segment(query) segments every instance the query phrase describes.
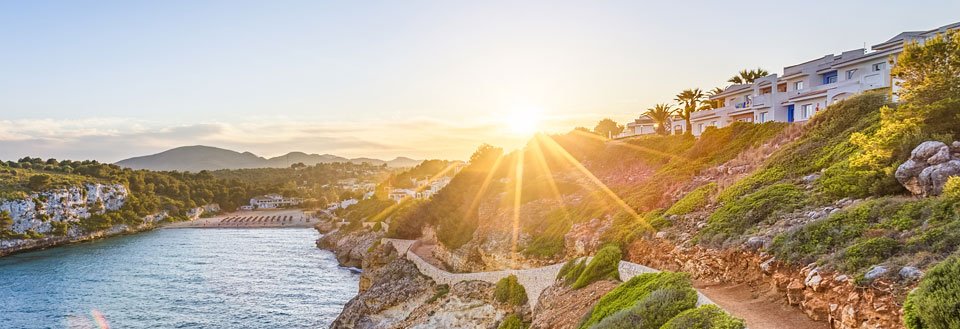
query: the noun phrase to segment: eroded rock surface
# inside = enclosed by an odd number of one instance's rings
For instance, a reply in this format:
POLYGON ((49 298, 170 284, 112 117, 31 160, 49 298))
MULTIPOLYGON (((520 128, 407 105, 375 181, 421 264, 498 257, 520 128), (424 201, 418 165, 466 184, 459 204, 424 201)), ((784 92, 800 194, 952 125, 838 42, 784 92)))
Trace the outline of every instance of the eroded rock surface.
POLYGON ((954 142, 950 145, 937 141, 926 141, 917 146, 911 153, 911 157, 897 168, 895 176, 901 184, 915 195, 928 196, 935 196, 942 193, 944 184, 950 176, 960 176, 960 142, 954 142))

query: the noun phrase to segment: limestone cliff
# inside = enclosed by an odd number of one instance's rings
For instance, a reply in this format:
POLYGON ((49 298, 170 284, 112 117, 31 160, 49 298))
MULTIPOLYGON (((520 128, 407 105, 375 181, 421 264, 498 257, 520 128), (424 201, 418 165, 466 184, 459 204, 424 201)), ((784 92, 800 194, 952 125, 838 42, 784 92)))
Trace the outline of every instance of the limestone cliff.
POLYGON ((343 311, 330 328, 496 328, 505 316, 517 312, 524 312, 524 309, 498 303, 493 299, 494 284, 478 281, 461 282, 452 286, 440 285, 420 273, 413 263, 401 257, 391 245, 377 245, 365 257, 362 265, 364 269, 360 282, 360 293, 345 306, 343 311))

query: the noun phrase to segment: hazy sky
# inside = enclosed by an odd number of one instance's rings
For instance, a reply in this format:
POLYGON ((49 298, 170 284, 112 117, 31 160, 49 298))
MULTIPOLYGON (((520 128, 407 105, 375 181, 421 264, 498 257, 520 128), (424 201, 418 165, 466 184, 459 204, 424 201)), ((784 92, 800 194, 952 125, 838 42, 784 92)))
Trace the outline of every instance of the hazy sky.
POLYGON ((545 117, 540 129, 556 133, 581 125, 590 127, 605 116, 626 123, 655 103, 669 101, 677 91, 690 87, 715 88, 741 68, 761 67, 779 73, 783 66, 884 41, 901 31, 930 29, 960 20, 960 1, 795 1, 790 6, 778 1, 483 1, 65 1, 16 0, 0 2, 0 160, 32 156, 113 161, 184 145, 205 144, 271 156, 293 151, 388 158, 395 156, 465 158, 482 142, 515 148, 526 136, 510 133, 505 123, 511 111, 536 109, 545 117))

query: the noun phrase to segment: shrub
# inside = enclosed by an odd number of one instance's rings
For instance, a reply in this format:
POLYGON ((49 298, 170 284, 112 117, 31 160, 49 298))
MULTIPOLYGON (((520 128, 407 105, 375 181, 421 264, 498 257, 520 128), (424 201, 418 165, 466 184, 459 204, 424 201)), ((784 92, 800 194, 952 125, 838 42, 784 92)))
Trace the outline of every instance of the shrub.
POLYGON ((681 313, 663 325, 661 329, 744 329, 745 325, 743 321, 729 315, 715 305, 705 305, 697 308, 688 310, 681 313))
POLYGON ((496 301, 513 305, 522 305, 526 303, 528 299, 525 289, 518 281, 517 277, 514 275, 510 275, 498 281, 495 286, 494 297, 496 301))
POLYGON ((700 187, 688 193, 681 199, 675 203, 665 212, 665 215, 682 215, 687 214, 706 205, 709 201, 709 197, 717 190, 717 183, 711 183, 700 187))
POLYGON ((779 212, 789 212, 801 206, 806 196, 803 190, 792 184, 778 184, 765 187, 738 200, 726 203, 709 216, 707 227, 700 233, 701 241, 717 243, 735 235, 741 234, 748 228, 769 218, 779 212))
POLYGON ((586 266, 575 282, 573 283, 572 288, 577 289, 584 287, 592 283, 602 279, 610 279, 619 280, 619 264, 622 258, 622 252, 617 246, 610 245, 601 248, 586 266))
POLYGON ((577 261, 576 261, 574 265, 567 270, 563 276, 563 280, 564 284, 569 285, 573 284, 580 276, 583 272, 586 267, 586 257, 577 261))
POLYGON ((954 177, 949 177, 947 181, 944 186, 942 195, 944 199, 953 202, 960 202, 960 176, 952 176, 954 177))
POLYGON ((499 325, 497 329, 521 329, 525 328, 525 327, 520 317, 515 314, 510 314, 503 319, 499 325))
POLYGON ((877 264, 882 262, 894 254, 899 246, 898 241, 888 237, 876 237, 859 241, 848 247, 843 251, 842 258, 841 269, 852 272, 867 266, 877 264))
POLYGON ((908 295, 903 309, 905 325, 911 329, 937 329, 960 328, 960 283, 957 279, 960 275, 960 257, 954 256, 935 266, 927 272, 915 290, 908 295))
POLYGON ((590 329, 657 329, 679 313, 696 306, 697 294, 695 290, 688 288, 684 289, 667 288, 654 291, 631 307, 617 312, 603 319, 590 329))
POLYGON ((637 302, 647 298, 655 291, 663 289, 676 289, 681 290, 692 289, 691 282, 687 273, 662 272, 658 273, 645 273, 637 276, 618 286, 603 296, 585 317, 579 328, 589 328, 605 318, 623 310, 633 307, 637 302))
POLYGON ((559 270, 555 279, 558 281, 564 278, 578 263, 578 259, 571 259, 564 263, 564 264, 559 270))

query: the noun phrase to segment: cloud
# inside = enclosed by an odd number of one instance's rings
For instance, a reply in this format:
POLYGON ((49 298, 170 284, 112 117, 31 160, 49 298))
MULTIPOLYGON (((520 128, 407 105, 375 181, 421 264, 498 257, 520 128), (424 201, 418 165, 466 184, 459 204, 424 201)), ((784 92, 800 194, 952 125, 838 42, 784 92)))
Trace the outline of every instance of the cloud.
MULTIPOLYGON (((488 116, 456 121, 448 121, 429 118, 359 122, 338 121, 306 122, 285 118, 267 120, 260 118, 231 122, 204 122, 171 126, 156 122, 125 118, 93 118, 77 120, 37 119, 11 120, 0 120, 0 160, 11 160, 25 156, 67 159, 94 159, 107 162, 114 162, 129 157, 156 153, 170 148, 187 145, 208 145, 240 151, 249 151, 262 156, 276 156, 292 151, 334 154, 349 157, 375 157, 387 159, 399 156, 459 159, 467 158, 479 144, 488 143, 509 148, 518 147, 525 142, 526 136, 513 136, 506 132, 501 118, 488 116)), ((551 118, 543 124, 564 131, 574 126, 570 120, 581 120, 580 116, 551 118)))

